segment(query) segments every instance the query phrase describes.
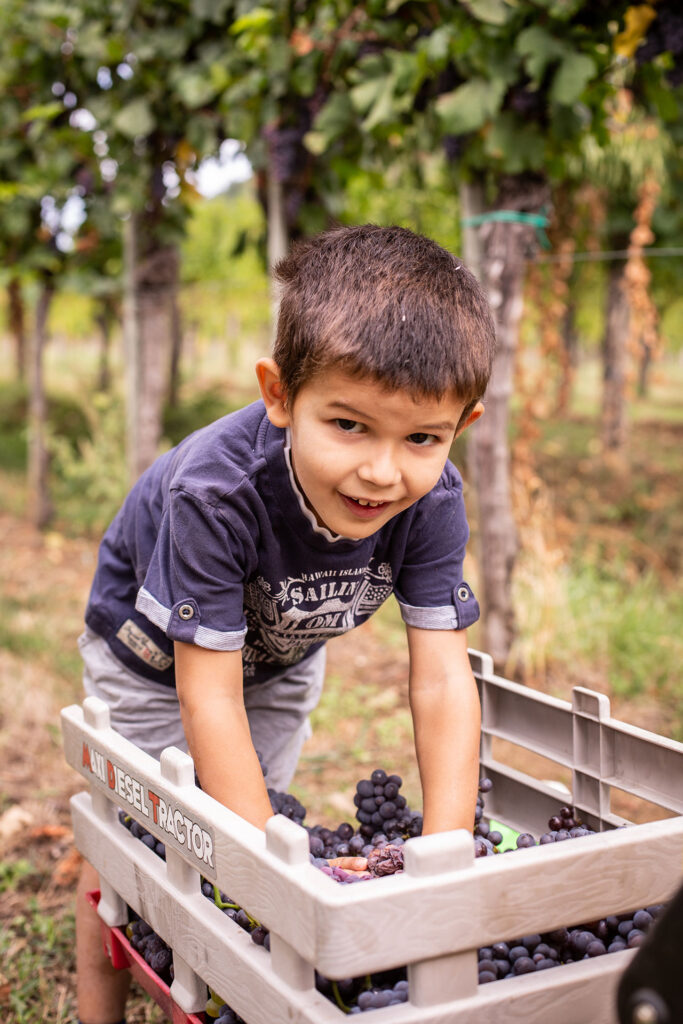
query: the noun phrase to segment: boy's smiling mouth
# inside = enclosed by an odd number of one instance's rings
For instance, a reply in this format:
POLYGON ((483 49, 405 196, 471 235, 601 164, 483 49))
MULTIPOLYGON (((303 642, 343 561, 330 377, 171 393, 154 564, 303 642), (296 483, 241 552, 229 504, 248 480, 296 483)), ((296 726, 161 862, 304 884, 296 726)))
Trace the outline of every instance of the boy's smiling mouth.
POLYGON ((348 508, 355 514, 364 517, 370 517, 382 511, 391 502, 360 498, 355 498, 339 492, 340 496, 348 508))

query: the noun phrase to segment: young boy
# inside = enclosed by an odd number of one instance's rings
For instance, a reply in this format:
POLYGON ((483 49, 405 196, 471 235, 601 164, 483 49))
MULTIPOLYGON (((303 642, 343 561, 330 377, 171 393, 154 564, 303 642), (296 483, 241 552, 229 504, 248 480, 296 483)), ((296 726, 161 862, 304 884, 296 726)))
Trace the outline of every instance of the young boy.
MULTIPOLYGON (((467 655, 466 629, 479 615, 478 605, 461 572, 468 532, 459 473, 447 460, 452 440, 480 416, 495 344, 492 320, 480 287, 459 260, 431 241, 404 229, 365 226, 336 229, 297 246, 275 271, 282 288, 274 357, 259 359, 256 370, 262 400, 197 431, 159 459, 138 481, 103 539, 81 639, 85 690, 110 703, 112 726, 154 756, 171 743, 190 751, 204 790, 261 829, 272 812, 256 749, 268 766, 268 785, 283 791, 290 782, 322 687, 325 642, 366 620, 393 591, 406 624, 410 659, 410 701, 423 794, 424 833, 473 827, 478 778, 479 702, 467 655)), ((113 971, 100 948, 98 926, 82 895, 98 884, 94 869, 85 864, 78 902, 79 1013, 83 1024, 112 1024, 123 1016, 127 973, 113 971)))

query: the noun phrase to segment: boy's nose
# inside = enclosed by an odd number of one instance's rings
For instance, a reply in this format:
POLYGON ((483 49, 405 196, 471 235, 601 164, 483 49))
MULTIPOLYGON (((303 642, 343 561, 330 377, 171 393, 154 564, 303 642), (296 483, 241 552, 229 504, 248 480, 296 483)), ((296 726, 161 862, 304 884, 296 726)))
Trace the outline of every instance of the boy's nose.
POLYGON ((358 470, 358 475, 360 479, 377 487, 385 487, 393 486, 400 482, 401 478, 400 468, 391 450, 386 447, 377 447, 368 455, 358 470))

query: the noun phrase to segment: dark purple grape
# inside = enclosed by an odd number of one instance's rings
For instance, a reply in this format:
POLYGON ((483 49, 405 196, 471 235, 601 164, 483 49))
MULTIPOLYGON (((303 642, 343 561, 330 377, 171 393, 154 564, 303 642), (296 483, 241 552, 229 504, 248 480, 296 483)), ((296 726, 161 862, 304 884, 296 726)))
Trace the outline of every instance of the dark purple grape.
POLYGON ((512 969, 514 974, 517 975, 534 972, 536 968, 534 961, 529 956, 521 956, 515 960, 512 969))
POLYGON ((387 773, 383 769, 377 769, 372 772, 371 776, 371 780, 374 786, 383 785, 388 781, 387 773))
POLYGON ((634 927, 644 932, 650 927, 654 920, 651 914, 646 910, 641 909, 636 912, 633 917, 633 921, 634 927))
POLYGON ((526 946, 520 944, 511 947, 508 955, 510 962, 514 964, 518 958, 528 957, 528 951, 526 946))
POLYGON ((489 959, 482 959, 478 965, 478 971, 481 976, 481 972, 489 972, 493 974, 494 978, 498 977, 497 976, 497 969, 493 960, 489 959))
POLYGON ((258 945, 264 945, 266 935, 268 934, 268 930, 261 925, 258 925, 252 930, 251 935, 252 941, 258 945))
POLYGON ((517 848, 529 848, 536 845, 536 842, 533 836, 529 833, 522 833, 517 837, 516 844, 517 848))
POLYGON ((480 779, 479 784, 479 791, 483 793, 488 793, 493 787, 493 782, 487 777, 480 779))
POLYGON ((594 957, 605 954, 607 951, 605 944, 602 940, 595 938, 587 944, 585 952, 590 957, 594 957))
POLYGON ((149 965, 157 974, 161 974, 171 965, 172 959, 172 955, 171 951, 168 947, 164 947, 151 955, 149 961, 149 965))
POLYGON ((317 857, 323 857, 324 844, 319 836, 311 835, 309 838, 309 849, 312 854, 317 857))

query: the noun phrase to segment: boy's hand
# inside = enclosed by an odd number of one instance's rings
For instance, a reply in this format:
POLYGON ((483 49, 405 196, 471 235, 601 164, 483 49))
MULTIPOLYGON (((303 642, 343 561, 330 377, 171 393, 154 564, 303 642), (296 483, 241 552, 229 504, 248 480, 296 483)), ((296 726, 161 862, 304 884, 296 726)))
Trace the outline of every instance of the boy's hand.
POLYGON ((363 857, 353 857, 347 856, 345 857, 339 857, 331 859, 327 862, 333 867, 338 867, 349 873, 364 877, 369 875, 367 864, 367 859, 363 857))

